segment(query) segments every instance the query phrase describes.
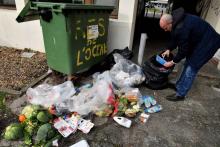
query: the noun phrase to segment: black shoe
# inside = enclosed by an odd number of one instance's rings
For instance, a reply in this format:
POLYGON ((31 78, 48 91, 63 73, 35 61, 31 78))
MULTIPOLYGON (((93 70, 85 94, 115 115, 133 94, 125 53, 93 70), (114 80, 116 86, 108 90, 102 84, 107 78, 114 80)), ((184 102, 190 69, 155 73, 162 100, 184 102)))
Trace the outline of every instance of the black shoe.
POLYGON ((168 83, 167 87, 174 90, 175 91, 177 91, 176 86, 176 85, 172 83, 168 83))
POLYGON ((182 101, 186 98, 181 96, 176 96, 176 94, 171 94, 173 95, 168 95, 166 98, 167 100, 172 101, 182 101))

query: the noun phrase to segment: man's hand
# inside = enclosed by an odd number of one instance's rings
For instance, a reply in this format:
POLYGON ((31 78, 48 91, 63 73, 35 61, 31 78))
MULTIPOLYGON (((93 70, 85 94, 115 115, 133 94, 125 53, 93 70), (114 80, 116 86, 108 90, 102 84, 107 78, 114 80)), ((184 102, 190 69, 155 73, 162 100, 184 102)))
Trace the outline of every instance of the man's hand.
POLYGON ((168 61, 170 62, 167 62, 163 65, 168 68, 174 65, 175 63, 172 61, 168 61))
POLYGON ((168 57, 169 57, 170 51, 171 50, 166 50, 166 51, 162 53, 162 56, 163 58, 167 56, 168 57))

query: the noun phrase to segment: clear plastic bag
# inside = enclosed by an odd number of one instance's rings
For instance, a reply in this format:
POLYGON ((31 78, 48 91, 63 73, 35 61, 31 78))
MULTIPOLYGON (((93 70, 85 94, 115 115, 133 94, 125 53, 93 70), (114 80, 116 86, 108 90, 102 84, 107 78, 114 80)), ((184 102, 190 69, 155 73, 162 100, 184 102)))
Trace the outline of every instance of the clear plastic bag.
POLYGON ((121 89, 120 90, 118 93, 119 95, 128 99, 128 101, 133 102, 137 102, 139 106, 140 105, 142 104, 141 97, 142 99, 142 95, 139 89, 137 88, 127 87, 125 87, 121 89))
POLYGON ((100 74, 99 72, 94 73, 92 77, 93 77, 93 83, 96 83, 97 81, 104 80, 109 83, 112 84, 112 81, 109 70, 106 71, 100 74))
POLYGON ((110 71, 110 75, 113 82, 116 86, 120 88, 125 87, 130 87, 141 84, 145 79, 145 76, 142 71, 141 67, 135 64, 131 61, 123 58, 120 54, 114 54, 115 61, 116 63, 112 68, 110 71))
POLYGON ((55 106, 58 113, 62 113, 67 111, 70 112, 76 112, 80 114, 81 115, 86 115, 91 112, 94 111, 98 111, 106 104, 110 104, 113 98, 114 100, 114 95, 112 87, 113 86, 104 80, 100 80, 96 82, 92 88, 87 89, 87 90, 82 92, 77 95, 70 98, 60 103, 57 103, 56 106, 55 106))
POLYGON ((64 100, 68 99, 76 93, 75 89, 71 81, 67 81, 59 85, 53 86, 48 84, 44 84, 40 85, 35 88, 28 88, 27 92, 26 92, 28 100, 31 104, 40 105, 45 107, 49 107, 57 103, 59 103, 63 101, 64 100))

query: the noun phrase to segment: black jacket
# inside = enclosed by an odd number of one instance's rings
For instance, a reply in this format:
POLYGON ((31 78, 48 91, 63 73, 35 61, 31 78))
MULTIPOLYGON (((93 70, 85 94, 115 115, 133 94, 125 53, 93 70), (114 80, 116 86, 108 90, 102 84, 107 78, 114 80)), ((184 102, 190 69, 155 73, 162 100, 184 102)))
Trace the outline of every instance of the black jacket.
POLYGON ((184 13, 183 9, 181 8, 174 10, 172 14, 173 20, 171 35, 171 42, 168 47, 168 49, 172 50, 178 47, 178 51, 176 55, 173 60, 176 64, 177 63, 184 58, 186 58, 187 63, 196 68, 199 68, 204 64, 213 56, 220 46, 220 36, 207 22, 196 16, 185 13, 184 13))

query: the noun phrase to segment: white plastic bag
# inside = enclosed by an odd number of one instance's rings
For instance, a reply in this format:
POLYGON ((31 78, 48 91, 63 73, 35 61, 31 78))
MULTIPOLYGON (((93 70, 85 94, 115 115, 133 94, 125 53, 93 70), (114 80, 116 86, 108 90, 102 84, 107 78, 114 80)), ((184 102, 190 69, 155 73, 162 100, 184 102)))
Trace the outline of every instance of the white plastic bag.
POLYGON ((67 111, 72 112, 77 112, 81 115, 86 115, 91 112, 100 110, 100 107, 101 109, 103 105, 108 104, 113 98, 114 100, 114 95, 112 87, 113 86, 104 80, 99 80, 101 81, 97 81, 92 88, 90 88, 86 91, 84 91, 80 93, 76 96, 71 97, 71 98, 64 101, 60 103, 57 103, 56 108, 59 114, 60 113, 67 111))
POLYGON ((145 76, 142 71, 141 67, 140 67, 132 62, 132 61, 125 59, 119 54, 114 54, 114 58, 116 63, 112 68, 110 71, 110 75, 112 80, 114 84, 120 88, 125 87, 130 87, 141 84, 145 79, 145 76))
POLYGON ((28 100, 31 104, 40 105, 46 107, 50 107, 50 106, 63 101, 63 100, 70 99, 70 97, 74 95, 76 91, 71 81, 67 81, 62 84, 54 86, 52 86, 48 84, 44 84, 40 85, 35 88, 28 88, 27 92, 26 92, 28 100))
POLYGON ((100 74, 99 72, 95 73, 94 73, 92 77, 93 77, 93 83, 96 83, 97 81, 104 80, 109 83, 112 84, 112 79, 111 79, 109 70, 105 71, 104 72, 100 74))

